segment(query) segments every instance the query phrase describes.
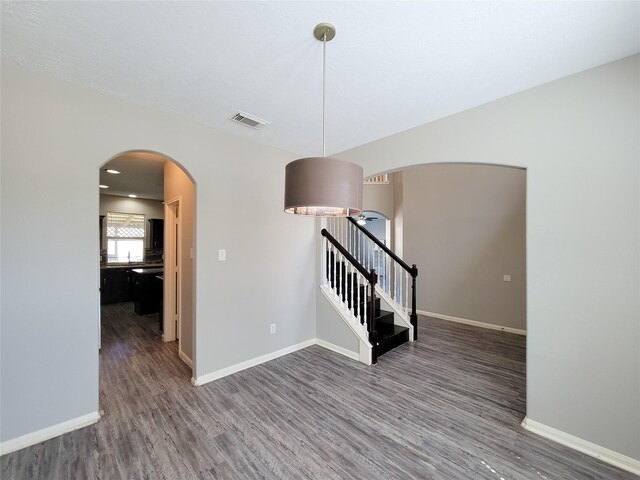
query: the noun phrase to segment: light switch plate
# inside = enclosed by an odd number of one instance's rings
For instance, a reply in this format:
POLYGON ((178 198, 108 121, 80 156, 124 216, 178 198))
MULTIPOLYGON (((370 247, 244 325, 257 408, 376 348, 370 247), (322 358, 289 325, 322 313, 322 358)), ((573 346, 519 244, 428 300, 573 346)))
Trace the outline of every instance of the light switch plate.
POLYGON ((503 276, 503 281, 506 282, 511 282, 511 275, 507 274, 506 274, 504 275, 503 276))
POLYGON ((221 261, 226 261, 226 249, 219 249, 218 256, 218 260, 221 261))

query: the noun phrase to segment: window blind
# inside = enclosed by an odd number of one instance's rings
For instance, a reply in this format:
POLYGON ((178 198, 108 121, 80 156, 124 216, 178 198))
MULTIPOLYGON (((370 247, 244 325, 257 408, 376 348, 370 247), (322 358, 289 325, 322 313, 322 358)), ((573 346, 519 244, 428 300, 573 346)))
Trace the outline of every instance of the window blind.
POLYGON ((145 234, 145 216, 140 214, 119 213, 109 212, 107 214, 107 219, 106 232, 107 238, 125 238, 129 239, 136 238, 144 238, 145 234))

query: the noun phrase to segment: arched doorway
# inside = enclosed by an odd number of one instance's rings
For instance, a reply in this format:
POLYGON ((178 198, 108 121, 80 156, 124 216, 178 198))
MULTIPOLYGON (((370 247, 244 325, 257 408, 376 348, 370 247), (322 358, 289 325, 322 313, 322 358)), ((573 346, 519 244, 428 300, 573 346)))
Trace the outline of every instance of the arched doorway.
MULTIPOLYGON (((163 376, 167 371, 188 383, 192 374, 195 342, 195 275, 193 262, 195 249, 195 183, 189 173, 172 158, 157 152, 133 149, 114 156, 100 167, 100 319, 101 342, 100 367, 101 391, 117 365, 121 372, 130 368, 138 376, 163 376), (152 361, 150 356, 159 357, 152 361)), ((101 406, 105 397, 101 393, 101 406)))
POLYGON ((390 219, 381 213, 373 210, 365 210, 359 215, 354 217, 359 224, 365 228, 384 244, 389 246, 390 238, 390 219))
POLYGON ((521 334, 526 332, 526 170, 522 168, 481 164, 442 163, 413 166, 394 173, 395 203, 395 242, 402 252, 405 260, 422 268, 418 285, 418 309, 488 328, 521 334))
POLYGON ((503 389, 503 399, 511 397, 513 410, 525 417, 526 411, 526 314, 527 292, 526 259, 526 204, 527 170, 522 168, 482 164, 439 163, 412 166, 389 173, 394 190, 386 198, 393 198, 394 250, 402 252, 402 258, 409 264, 417 264, 419 272, 417 283, 417 308, 424 334, 421 338, 431 339, 429 328, 436 326, 441 342, 438 346, 445 354, 477 349, 477 359, 467 359, 470 365, 485 354, 485 364, 496 371, 508 371, 513 381, 503 389), (484 329, 469 329, 466 324, 484 329))

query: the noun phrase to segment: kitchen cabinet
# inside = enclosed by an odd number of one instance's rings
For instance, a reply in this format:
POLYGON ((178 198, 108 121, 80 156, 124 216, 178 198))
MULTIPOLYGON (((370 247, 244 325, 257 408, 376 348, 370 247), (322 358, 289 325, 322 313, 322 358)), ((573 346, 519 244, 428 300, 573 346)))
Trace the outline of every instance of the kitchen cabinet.
POLYGON ((103 246, 103 225, 105 216, 104 215, 100 215, 99 218, 99 231, 100 247, 101 252, 104 247, 103 246))
POLYGON ((100 290, 101 300, 101 304, 106 304, 131 301, 132 297, 131 278, 131 269, 127 268, 106 268, 101 270, 101 285, 100 290))
POLYGON ((151 249, 163 249, 164 229, 164 219, 149 219, 149 245, 151 249))
POLYGON ((163 274, 163 268, 138 268, 132 270, 132 279, 134 303, 134 311, 139 315, 145 315, 158 313, 160 302, 158 298, 159 291, 157 287, 156 276, 163 274))

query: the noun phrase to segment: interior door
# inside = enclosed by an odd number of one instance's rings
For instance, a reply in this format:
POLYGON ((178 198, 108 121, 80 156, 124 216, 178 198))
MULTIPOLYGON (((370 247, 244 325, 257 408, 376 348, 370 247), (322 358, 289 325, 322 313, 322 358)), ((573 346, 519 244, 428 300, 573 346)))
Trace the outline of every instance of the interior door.
POLYGON ((180 341, 181 321, 181 257, 180 252, 181 240, 181 227, 180 216, 181 213, 180 198, 165 203, 165 249, 164 276, 165 280, 164 291, 164 326, 163 341, 180 341))

